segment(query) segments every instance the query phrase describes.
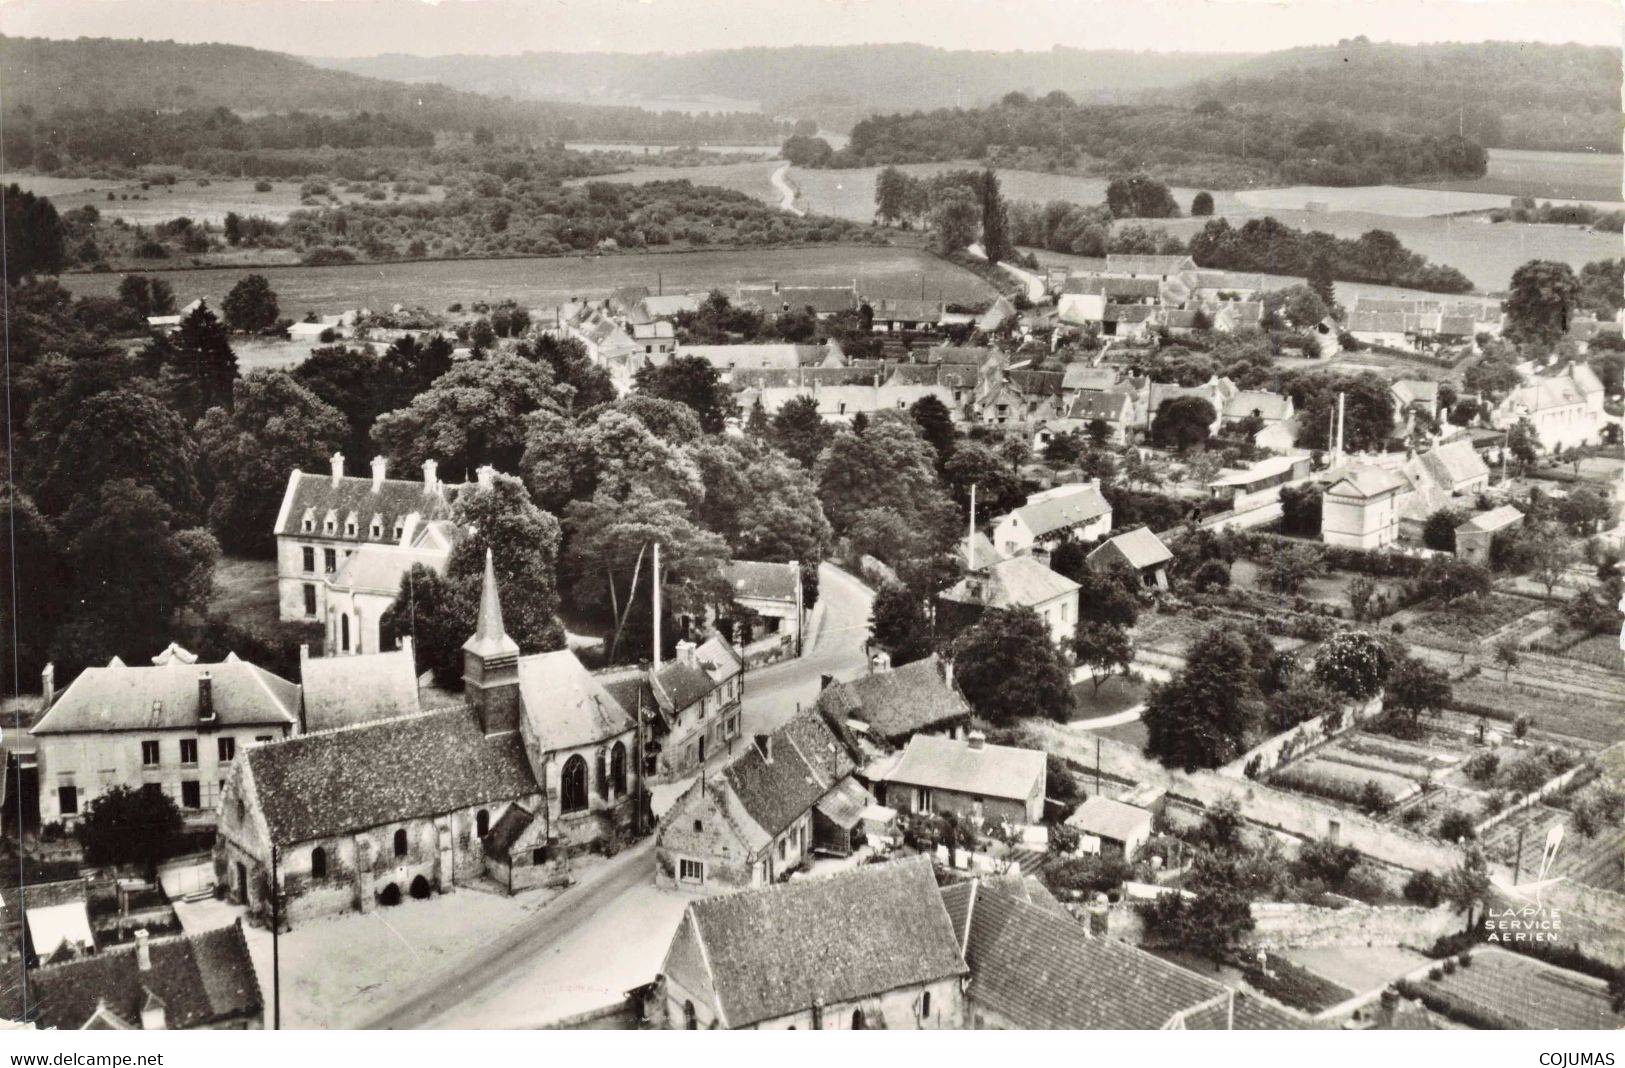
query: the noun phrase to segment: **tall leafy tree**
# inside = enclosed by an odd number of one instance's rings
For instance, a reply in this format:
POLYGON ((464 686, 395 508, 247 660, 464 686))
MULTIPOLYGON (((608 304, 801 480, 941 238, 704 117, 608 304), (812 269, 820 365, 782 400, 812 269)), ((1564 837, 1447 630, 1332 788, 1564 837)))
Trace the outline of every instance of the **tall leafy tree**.
POLYGON ((809 396, 799 396, 787 401, 771 419, 768 432, 769 440, 780 450, 807 469, 812 469, 820 454, 833 436, 834 430, 819 414, 817 400, 809 396))
POLYGON ((3 206, 3 225, 0 229, 3 242, 4 281, 8 286, 35 275, 54 275, 60 273, 66 263, 65 229, 56 208, 49 199, 24 190, 14 182, 0 193, 0 202, 3 206))
POLYGON ((1548 260, 1532 260, 1517 268, 1513 274, 1508 295, 1503 305, 1507 317, 1504 334, 1509 340, 1552 345, 1566 334, 1571 316, 1581 295, 1581 284, 1568 263, 1548 260))
POLYGON ((1178 396, 1165 401, 1159 407, 1151 425, 1151 437, 1157 444, 1182 450, 1203 444, 1207 441, 1217 416, 1212 404, 1204 398, 1196 396, 1178 396))
POLYGON ((679 402, 691 408, 699 418, 701 426, 706 433, 719 433, 725 428, 727 420, 737 413, 737 404, 716 369, 704 358, 689 356, 676 356, 659 366, 645 365, 636 376, 636 387, 640 392, 653 397, 679 402))
POLYGON ((268 556, 274 548, 273 527, 290 471, 319 469, 346 439, 348 427, 343 416, 302 385, 293 375, 283 371, 256 371, 245 377, 237 386, 237 402, 232 410, 212 408, 198 424, 198 446, 215 488, 209 511, 209 525, 226 550, 268 556))
POLYGON ((953 655, 956 682, 978 715, 997 725, 1010 725, 1026 718, 1039 717, 1066 722, 1073 709, 1067 663, 1051 640, 1046 623, 1031 609, 989 610, 954 640, 953 655))
POLYGON ((515 355, 500 355, 464 362, 442 375, 406 406, 384 414, 376 420, 372 436, 380 451, 399 469, 419 467, 425 459, 437 459, 445 477, 470 477, 478 467, 489 464, 504 472, 516 470, 525 449, 525 417, 542 409, 563 412, 549 367, 515 355))
POLYGON ((175 314, 176 304, 173 289, 168 280, 143 274, 129 274, 122 278, 118 289, 119 299, 139 317, 160 316, 175 314))
POLYGON ((921 659, 929 654, 931 646, 931 628, 923 603, 917 594, 903 585, 892 583, 884 586, 876 593, 871 609, 869 626, 871 642, 887 652, 895 667, 921 659))
POLYGON ((203 501, 199 480, 199 456, 192 434, 176 412, 158 399, 133 389, 116 388, 84 398, 77 406, 75 418, 49 439, 48 466, 39 485, 39 501, 49 514, 60 517, 107 482, 123 478, 152 487, 184 523, 202 518, 203 501))
POLYGON ((86 863, 97 865, 139 865, 149 878, 155 873, 158 865, 179 850, 183 818, 173 798, 161 790, 135 789, 120 785, 105 791, 91 802, 75 833, 84 851, 86 863))
POLYGON ((213 406, 231 407, 233 386, 238 376, 238 360, 231 347, 226 329, 205 303, 201 303, 184 317, 179 328, 173 335, 153 340, 142 357, 158 370, 177 410, 189 421, 194 421, 213 406))
MULTIPOLYGON (((525 653, 563 648, 563 630, 556 617, 560 602, 557 587, 557 568, 561 538, 559 521, 535 505, 520 479, 498 473, 486 484, 480 484, 459 494, 452 518, 466 532, 451 553, 446 570, 447 579, 464 591, 460 604, 477 605, 479 585, 482 579, 486 552, 489 548, 502 597, 504 623, 509 634, 525 653)), ((473 615, 468 616, 468 634, 472 634, 473 615)))
POLYGON ((1185 665, 1168 682, 1154 689, 1141 716, 1148 733, 1146 751, 1165 765, 1190 770, 1221 766, 1245 751, 1251 730, 1260 717, 1261 703, 1252 651, 1242 636, 1217 627, 1203 634, 1191 648, 1185 665))
POLYGON ((276 326, 280 312, 277 296, 264 275, 250 274, 239 280, 222 300, 222 311, 230 328, 235 331, 246 333, 262 332, 276 326))
POLYGON ((940 470, 956 448, 957 435, 949 409, 937 396, 927 394, 910 405, 909 412, 916 424, 921 435, 936 453, 940 470))
POLYGON ((348 426, 341 448, 354 470, 364 470, 373 453, 371 433, 374 422, 387 409, 388 396, 380 359, 367 349, 336 345, 316 349, 292 371, 294 378, 319 399, 340 413, 348 426))
POLYGON ((64 589, 68 579, 63 569, 57 529, 14 484, 0 487, 0 575, 5 584, 0 600, 0 634, 5 634, 13 655, 3 658, 0 669, 5 694, 13 695, 32 691, 39 672, 47 662, 49 649, 56 628, 69 604, 64 589))
POLYGON ((533 341, 520 346, 520 354, 529 353, 552 369, 556 382, 573 390, 570 403, 571 411, 581 412, 601 404, 614 402, 617 398, 615 386, 606 371, 591 362, 582 343, 574 338, 562 338, 549 334, 543 334, 533 341))
POLYGON ((986 168, 980 174, 978 180, 978 190, 981 212, 983 250, 989 262, 997 263, 1008 258, 1012 250, 1009 238, 1006 208, 996 172, 991 168, 986 168))
POLYGON ((937 479, 934 451, 921 437, 912 419, 905 412, 879 412, 860 433, 856 427, 839 430, 821 455, 815 469, 819 496, 826 514, 837 533, 844 533, 860 512, 874 508, 888 508, 896 512, 917 531, 947 546, 956 535, 957 518, 937 479))

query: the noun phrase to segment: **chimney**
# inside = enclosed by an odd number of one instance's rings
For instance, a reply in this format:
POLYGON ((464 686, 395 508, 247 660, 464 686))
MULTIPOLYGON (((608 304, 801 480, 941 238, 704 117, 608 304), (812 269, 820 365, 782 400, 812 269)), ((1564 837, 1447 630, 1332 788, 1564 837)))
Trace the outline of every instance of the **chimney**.
POLYGON ((375 494, 380 491, 386 476, 386 470, 387 460, 382 456, 375 456, 371 462, 372 480, 372 490, 375 494))
POLYGON ((771 764, 773 760, 772 751, 772 734, 757 734, 754 739, 756 746, 762 754, 766 762, 771 764))
POLYGON ((967 741, 970 749, 975 750, 980 750, 984 748, 986 737, 985 733, 979 730, 971 730, 967 736, 967 741))
POLYGON ((941 664, 943 681, 949 689, 953 689, 955 681, 954 674, 954 665, 952 660, 942 660, 941 664))
POLYGON ((422 466, 424 489, 426 493, 434 493, 438 491, 439 483, 437 472, 437 461, 430 459, 424 461, 422 466))
POLYGON ((476 471, 476 477, 478 485, 483 488, 489 488, 493 483, 495 472, 494 466, 489 465, 480 466, 476 471))
POLYGON ((681 640, 676 645, 676 655, 679 662, 691 667, 697 667, 697 644, 687 640, 681 640))
POLYGON ((202 723, 213 723, 216 717, 212 696, 212 680, 211 673, 205 669, 198 677, 198 720, 202 723))
POLYGON ((344 476, 344 457, 342 453, 336 451, 331 458, 331 474, 333 485, 337 485, 344 476))
POLYGON ((42 693, 41 706, 42 710, 48 710, 54 702, 55 692, 55 674, 54 663, 48 662, 41 671, 41 679, 42 693))
POLYGON ((879 650, 872 655, 871 662, 872 674, 885 674, 891 670, 891 657, 885 650, 879 650))
POLYGON ((143 972, 151 971, 151 964, 149 940, 149 933, 146 928, 134 930, 134 937, 138 969, 143 972))

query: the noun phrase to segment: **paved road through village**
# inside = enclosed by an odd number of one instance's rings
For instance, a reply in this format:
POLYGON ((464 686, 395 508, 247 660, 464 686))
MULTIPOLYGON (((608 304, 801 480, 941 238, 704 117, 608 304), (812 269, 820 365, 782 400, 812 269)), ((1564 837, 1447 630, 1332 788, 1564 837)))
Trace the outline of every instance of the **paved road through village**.
MULTIPOLYGON (((654 886, 652 838, 599 867, 532 918, 495 941, 475 948, 450 966, 424 978, 406 997, 362 1025, 369 1028, 461 1028, 538 1026, 614 1003, 625 991, 652 979, 689 898, 654 886)), ((809 651, 802 658, 747 673, 742 737, 775 729, 816 698, 823 674, 849 677, 863 670, 872 591, 851 575, 826 563, 820 570, 820 607, 816 612, 809 651)))

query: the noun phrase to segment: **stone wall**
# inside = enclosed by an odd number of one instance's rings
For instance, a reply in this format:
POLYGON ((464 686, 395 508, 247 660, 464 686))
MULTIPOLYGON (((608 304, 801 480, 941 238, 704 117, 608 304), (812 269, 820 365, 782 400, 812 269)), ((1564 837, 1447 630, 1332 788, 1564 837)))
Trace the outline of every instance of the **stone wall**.
MULTIPOLYGON (((1325 947, 1407 946, 1424 950, 1440 937, 1461 930, 1464 918, 1447 906, 1430 909, 1413 906, 1377 906, 1355 905, 1337 908, 1294 903, 1262 902, 1251 905, 1255 928, 1244 941, 1245 946, 1266 949, 1325 947)), ((1148 934, 1143 915, 1144 903, 1122 903, 1110 905, 1103 912, 1105 934, 1140 946, 1161 944, 1148 934)))
POLYGON ((1248 750, 1235 760, 1216 769, 1219 774, 1235 778, 1260 777, 1293 757, 1301 756, 1309 749, 1330 740, 1381 713, 1384 703, 1381 694, 1363 703, 1350 703, 1331 713, 1305 721, 1248 750))

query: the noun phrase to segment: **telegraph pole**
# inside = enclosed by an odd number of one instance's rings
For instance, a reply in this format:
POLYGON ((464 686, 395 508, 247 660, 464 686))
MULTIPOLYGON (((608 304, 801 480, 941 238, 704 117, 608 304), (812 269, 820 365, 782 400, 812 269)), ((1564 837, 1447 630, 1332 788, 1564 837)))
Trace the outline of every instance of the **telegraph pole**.
POLYGON ((280 966, 279 943, 281 918, 280 911, 280 891, 277 878, 279 859, 279 848, 273 843, 271 851, 271 895, 273 950, 273 1029, 280 1030, 280 966))

